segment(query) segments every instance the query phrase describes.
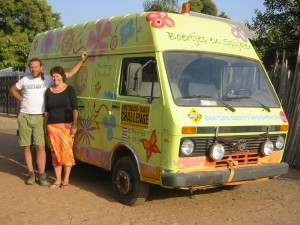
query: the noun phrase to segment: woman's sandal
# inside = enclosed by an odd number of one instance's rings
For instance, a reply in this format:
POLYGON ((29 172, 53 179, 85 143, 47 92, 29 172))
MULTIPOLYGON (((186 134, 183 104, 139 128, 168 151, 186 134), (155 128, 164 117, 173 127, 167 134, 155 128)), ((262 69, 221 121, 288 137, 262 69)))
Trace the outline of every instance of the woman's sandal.
POLYGON ((61 187, 63 189, 67 188, 68 186, 68 184, 61 184, 60 188, 61 187))
POLYGON ((53 183, 52 185, 49 185, 49 188, 55 189, 54 188, 60 187, 60 184, 53 183))

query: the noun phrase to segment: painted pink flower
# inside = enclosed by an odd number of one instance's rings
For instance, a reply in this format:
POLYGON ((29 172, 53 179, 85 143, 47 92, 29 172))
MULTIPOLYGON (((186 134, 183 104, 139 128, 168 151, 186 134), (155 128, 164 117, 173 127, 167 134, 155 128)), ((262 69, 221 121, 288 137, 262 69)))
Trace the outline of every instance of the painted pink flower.
POLYGON ((62 35, 62 32, 58 32, 56 35, 56 39, 55 44, 57 48, 59 46, 62 35))
POLYGON ((146 18, 148 20, 146 21, 151 21, 151 26, 155 28, 163 28, 164 26, 173 27, 175 25, 174 21, 170 18, 169 18, 167 13, 165 12, 151 12, 153 13, 149 13, 146 18))
POLYGON ((90 55, 89 59, 92 61, 96 60, 95 59, 96 54, 97 55, 100 57, 105 53, 108 47, 108 45, 103 39, 108 38, 106 37, 111 36, 111 30, 112 28, 111 23, 109 20, 105 23, 104 24, 104 20, 100 20, 100 21, 96 23, 96 33, 92 32, 90 32, 88 37, 87 44, 86 43, 87 48, 92 46, 93 48, 91 52, 90 51, 90 55))

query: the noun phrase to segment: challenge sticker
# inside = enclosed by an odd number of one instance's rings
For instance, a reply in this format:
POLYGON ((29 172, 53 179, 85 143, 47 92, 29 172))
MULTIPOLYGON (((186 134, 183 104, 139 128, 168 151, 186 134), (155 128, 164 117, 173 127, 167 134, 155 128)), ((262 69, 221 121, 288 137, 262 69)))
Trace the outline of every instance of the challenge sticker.
POLYGON ((126 104, 122 104, 121 109, 121 126, 125 126, 144 129, 148 129, 149 125, 150 106, 146 105, 126 104))
POLYGON ((193 108, 192 108, 189 114, 188 113, 188 117, 195 123, 198 124, 200 121, 202 117, 202 116, 198 111, 193 108))

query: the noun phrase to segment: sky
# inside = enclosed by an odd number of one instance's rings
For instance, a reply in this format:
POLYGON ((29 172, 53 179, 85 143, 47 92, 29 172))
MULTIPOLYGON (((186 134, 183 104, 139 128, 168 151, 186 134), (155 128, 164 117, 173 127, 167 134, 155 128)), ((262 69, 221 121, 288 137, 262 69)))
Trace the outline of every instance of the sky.
MULTIPOLYGON (((127 14, 135 13, 144 11, 142 6, 143 0, 83 0, 47 0, 48 4, 52 7, 52 12, 60 13, 61 17, 61 22, 66 26, 85 22, 87 21, 100 19, 127 14)), ((263 0, 212 0, 216 5, 218 9, 218 13, 224 11, 231 19, 236 20, 243 22, 247 21, 251 23, 252 19, 250 18, 255 17, 254 9, 258 9, 264 12, 263 0)))

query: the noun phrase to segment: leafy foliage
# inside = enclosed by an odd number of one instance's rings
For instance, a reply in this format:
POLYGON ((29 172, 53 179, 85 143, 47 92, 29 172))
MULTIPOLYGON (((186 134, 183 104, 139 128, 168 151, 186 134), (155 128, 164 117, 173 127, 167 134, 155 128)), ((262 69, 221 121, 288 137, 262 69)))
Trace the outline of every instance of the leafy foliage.
MULTIPOLYGON (((180 12, 181 10, 181 4, 186 1, 170 0, 145 0, 143 3, 144 11, 148 12, 151 11, 155 11, 174 12, 180 12)), ((218 10, 215 4, 212 0, 191 0, 187 2, 190 3, 191 11, 197 12, 210 15, 217 16, 225 18, 229 18, 223 10, 220 14, 218 14, 218 10)))
POLYGON ((35 35, 41 32, 63 26, 60 20, 60 14, 51 12, 52 8, 48 4, 46 0, 1 0, 0 3, 0 69, 12 66, 16 69, 24 70, 26 66, 26 62, 30 47, 30 45, 35 35))
POLYGON ((264 0, 264 6, 266 7, 266 11, 262 12, 258 10, 255 11, 256 18, 252 18, 253 24, 247 24, 250 29, 255 31, 258 37, 253 41, 259 54, 263 61, 266 68, 269 70, 271 69, 275 58, 276 52, 285 50, 288 61, 289 61, 290 69, 294 69, 293 67, 296 61, 299 42, 300 32, 300 0, 264 0))
POLYGON ((148 12, 152 11, 163 12, 178 12, 179 7, 178 6, 178 0, 145 0, 143 3, 144 11, 148 12))
POLYGON ((217 16, 218 10, 215 4, 210 0, 191 0, 187 2, 189 2, 191 7, 191 11, 197 12, 201 12, 201 13, 210 15, 217 16))

